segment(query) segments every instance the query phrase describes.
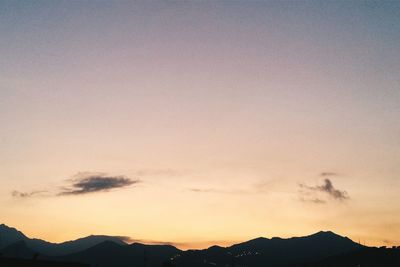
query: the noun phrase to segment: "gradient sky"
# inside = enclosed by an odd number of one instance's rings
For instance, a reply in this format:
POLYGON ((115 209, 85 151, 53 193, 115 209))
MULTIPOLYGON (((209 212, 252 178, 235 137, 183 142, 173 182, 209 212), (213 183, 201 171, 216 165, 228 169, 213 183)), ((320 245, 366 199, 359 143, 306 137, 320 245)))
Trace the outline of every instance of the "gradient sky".
POLYGON ((58 242, 93 234, 124 235, 140 241, 153 242, 170 241, 182 248, 206 247, 212 244, 225 245, 261 236, 300 236, 323 230, 330 230, 370 245, 400 245, 400 1, 394 1, 231 1, 177 2, 79 1, 0 1, 0 222, 17 228, 30 236, 58 242), (129 182, 90 192, 81 189, 96 177, 129 182))

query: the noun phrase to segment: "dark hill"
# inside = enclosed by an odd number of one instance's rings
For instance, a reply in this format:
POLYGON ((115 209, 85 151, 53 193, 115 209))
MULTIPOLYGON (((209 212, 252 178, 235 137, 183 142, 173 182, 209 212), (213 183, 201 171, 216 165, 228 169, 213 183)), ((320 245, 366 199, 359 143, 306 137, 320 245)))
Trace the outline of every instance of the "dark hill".
POLYGON ((292 267, 295 267, 299 266, 304 267, 361 267, 396 267, 400 266, 400 249, 374 248, 365 248, 365 247, 358 250, 343 254, 330 257, 315 263, 310 263, 306 265, 296 265, 292 267))
POLYGON ((14 228, 1 224, 0 227, 0 249, 4 248, 19 241, 24 241, 27 247, 32 250, 44 255, 55 256, 70 254, 84 250, 102 242, 107 241, 112 241, 121 244, 126 244, 118 237, 109 236, 101 235, 93 235, 71 241, 60 243, 52 243, 39 239, 33 239, 29 238, 19 231, 14 228))
POLYGON ((58 259, 69 261, 81 262, 100 267, 111 266, 120 267, 137 266, 160 267, 163 263, 181 252, 181 251, 172 246, 164 245, 145 245, 136 243, 131 245, 120 245, 110 241, 106 241, 95 246, 80 252, 58 258, 58 259))
POLYGON ((290 239, 274 238, 270 239, 266 238, 258 238, 223 249, 210 248, 205 250, 194 250, 185 252, 182 256, 174 260, 174 265, 183 267, 206 266, 212 265, 217 266, 235 265, 260 267, 263 266, 287 266, 296 263, 303 263, 317 261, 332 256, 356 250, 361 246, 346 237, 339 236, 331 232, 319 232, 310 236, 289 238, 290 239))
POLYGON ((25 241, 29 239, 21 232, 14 228, 6 226, 5 224, 1 224, 0 227, 0 249, 4 248, 10 245, 19 241, 25 241))
POLYGON ((31 259, 37 254, 36 252, 32 250, 27 247, 25 241, 18 241, 0 250, 0 255, 3 257, 12 258, 31 259))

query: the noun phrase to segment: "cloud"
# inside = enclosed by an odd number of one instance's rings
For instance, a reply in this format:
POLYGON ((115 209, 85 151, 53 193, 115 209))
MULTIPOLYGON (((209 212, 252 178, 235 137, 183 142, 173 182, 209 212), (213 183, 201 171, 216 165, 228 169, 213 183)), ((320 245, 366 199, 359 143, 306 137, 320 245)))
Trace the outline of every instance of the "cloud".
POLYGON ((337 176, 340 174, 333 172, 324 172, 320 173, 320 176, 324 177, 331 176, 337 176))
POLYGON ((320 186, 318 186, 314 189, 319 190, 328 193, 329 195, 335 199, 341 200, 345 200, 349 198, 349 197, 346 191, 342 191, 334 188, 334 187, 330 179, 324 179, 324 184, 320 186))
POLYGON ((99 192, 107 192, 112 190, 124 188, 140 182, 140 180, 136 179, 131 179, 125 176, 112 176, 102 173, 95 173, 83 172, 77 174, 71 179, 66 180, 67 184, 58 189, 50 190, 39 190, 28 192, 22 192, 15 190, 11 193, 12 196, 18 198, 45 197, 63 196, 72 195, 80 195, 99 192))
POLYGON ((198 193, 206 193, 225 194, 251 194, 255 192, 243 190, 230 189, 232 190, 226 190, 214 188, 188 188, 187 190, 191 192, 198 193))
POLYGON ((309 186, 304 184, 299 184, 299 187, 303 190, 299 192, 302 194, 303 198, 302 200, 304 201, 322 204, 326 202, 325 200, 321 200, 320 198, 315 197, 314 193, 323 193, 327 195, 336 200, 342 201, 347 200, 350 198, 347 192, 343 190, 336 189, 333 185, 332 181, 330 179, 326 178, 323 183, 322 185, 313 186, 309 186))
POLYGON ((127 236, 115 236, 113 237, 117 238, 122 241, 126 243, 132 243, 132 239, 133 240, 131 237, 127 236))
POLYGON ((49 192, 44 190, 38 191, 26 192, 22 192, 15 190, 11 193, 13 197, 22 198, 26 198, 42 196, 47 196, 49 192))
POLYGON ((62 192, 59 192, 58 195, 80 195, 89 193, 102 192, 106 192, 115 189, 127 187, 140 182, 139 180, 133 180, 124 176, 110 176, 105 174, 97 173, 79 173, 77 178, 70 180, 73 184, 68 188, 63 188, 62 192))
POLYGON ((239 188, 241 189, 233 188, 201 188, 197 187, 187 188, 186 190, 191 192, 198 193, 204 193, 225 194, 235 194, 239 195, 258 194, 266 194, 271 192, 271 190, 274 186, 275 181, 263 181, 265 182, 260 182, 252 184, 251 184, 246 188, 239 188))
POLYGON ((209 188, 189 188, 188 190, 192 192, 199 193, 222 193, 222 191, 220 190, 209 188))
POLYGON ((317 204, 326 204, 326 201, 319 198, 305 198, 301 197, 300 200, 304 202, 309 202, 317 204))
POLYGON ((115 237, 126 243, 130 244, 134 243, 138 243, 150 245, 168 245, 178 247, 187 246, 188 244, 189 243, 177 242, 170 242, 160 241, 145 239, 135 239, 128 236, 117 236, 115 237))

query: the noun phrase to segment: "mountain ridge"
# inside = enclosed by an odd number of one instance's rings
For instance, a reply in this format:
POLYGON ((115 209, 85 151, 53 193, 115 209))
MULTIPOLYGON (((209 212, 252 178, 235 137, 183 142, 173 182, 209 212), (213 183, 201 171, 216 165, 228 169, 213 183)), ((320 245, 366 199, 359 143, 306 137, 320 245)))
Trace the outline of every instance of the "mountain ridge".
POLYGON ((205 249, 195 250, 181 250, 171 245, 152 245, 137 243, 127 244, 117 237, 100 235, 92 235, 74 240, 58 243, 52 243, 39 239, 30 239, 21 232, 14 228, 1 225, 0 230, 0 238, 4 236, 7 230, 9 234, 7 241, 21 239, 0 251, 8 255, 15 253, 15 257, 23 255, 26 259, 30 255, 39 253, 41 258, 50 260, 87 263, 93 266, 106 267, 151 266, 151 267, 170 266, 182 267, 233 266, 259 267, 266 266, 291 266, 295 264, 303 264, 321 261, 328 258, 356 251, 364 247, 345 236, 341 236, 331 231, 321 231, 305 236, 285 238, 275 237, 270 238, 260 237, 226 247, 217 246, 215 245, 205 249))
POLYGON ((49 256, 59 256, 81 251, 85 249, 107 240, 113 241, 120 244, 127 244, 120 238, 115 236, 99 235, 91 235, 73 240, 66 241, 59 243, 54 243, 44 240, 36 238, 30 238, 15 228, 8 226, 4 224, 0 224, 0 249, 4 248, 14 243, 19 241, 23 241, 26 243, 27 247, 41 254, 49 256))

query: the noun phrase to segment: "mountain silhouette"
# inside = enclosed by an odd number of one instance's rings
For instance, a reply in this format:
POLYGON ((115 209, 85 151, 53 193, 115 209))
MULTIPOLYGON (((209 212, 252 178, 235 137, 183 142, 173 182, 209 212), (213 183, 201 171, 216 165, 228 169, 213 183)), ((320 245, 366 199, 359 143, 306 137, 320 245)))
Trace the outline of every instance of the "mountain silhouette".
POLYGON ((5 224, 1 224, 0 227, 0 249, 10 245, 19 241, 26 241, 28 238, 21 232, 14 228, 6 226, 5 224))
POLYGON ((180 250, 170 245, 147 245, 136 243, 129 245, 121 245, 111 241, 106 241, 80 252, 61 257, 62 260, 86 263, 88 263, 94 266, 102 267, 109 266, 117 267, 130 266, 162 266, 163 262, 167 261, 172 257, 180 253, 180 250))
POLYGON ((341 236, 329 231, 323 231, 310 235, 301 237, 283 238, 275 237, 271 239, 262 237, 254 239, 228 247, 212 246, 206 249, 182 251, 171 245, 148 245, 137 243, 128 245, 118 237, 95 235, 57 244, 38 239, 30 239, 16 229, 0 224, 0 259, 9 257, 16 258, 36 258, 51 262, 74 262, 83 263, 98 267, 129 267, 133 266, 156 267, 168 266, 181 267, 204 267, 208 266, 239 267, 320 267, 355 267, 362 266, 373 267, 400 266, 400 249, 372 248, 366 247, 356 243, 346 237, 341 236))
POLYGON ((361 249, 343 254, 337 255, 323 259, 323 260, 315 262, 302 265, 293 265, 292 267, 354 267, 395 267, 400 266, 400 248, 393 248, 389 249, 385 248, 379 248, 363 247, 361 249))
POLYGON ((2 257, 13 258, 32 259, 37 253, 33 250, 27 247, 25 241, 18 241, 1 249, 0 252, 2 257))
POLYGON ((60 243, 53 243, 42 240, 33 238, 33 239, 27 237, 21 232, 14 228, 1 224, 0 227, 0 249, 4 248, 10 245, 19 241, 24 241, 27 247, 38 253, 45 255, 52 256, 59 256, 73 253, 81 251, 91 247, 102 242, 107 241, 112 241, 119 244, 127 244, 121 240, 121 238, 117 237, 102 235, 93 235, 71 241, 60 243))
POLYGON ((222 266, 227 263, 231 265, 252 266, 288 266, 295 263, 301 263, 317 261, 327 257, 359 249, 361 246, 346 237, 340 236, 331 232, 319 232, 315 234, 303 237, 296 237, 285 239, 275 237, 271 239, 261 237, 226 248, 217 247, 213 247, 203 250, 192 250, 175 259, 173 263, 177 266, 207 266, 211 265, 222 266))
POLYGON ((41 267, 90 267, 90 265, 78 263, 61 261, 50 261, 43 256, 28 248, 25 241, 17 241, 17 242, 6 247, 0 250, 0 266, 5 267, 16 267, 20 266, 41 267))

